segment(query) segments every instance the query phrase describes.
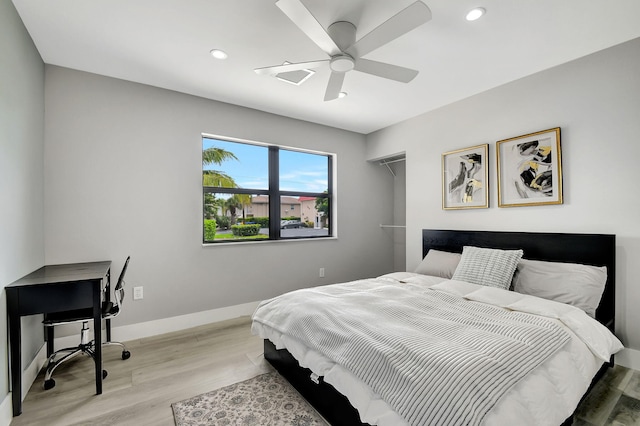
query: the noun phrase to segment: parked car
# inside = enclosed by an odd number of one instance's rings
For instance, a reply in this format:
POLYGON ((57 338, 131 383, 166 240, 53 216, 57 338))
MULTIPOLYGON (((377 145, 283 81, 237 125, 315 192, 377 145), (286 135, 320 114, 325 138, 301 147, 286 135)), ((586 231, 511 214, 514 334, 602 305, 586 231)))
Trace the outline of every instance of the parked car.
POLYGON ((295 220, 283 220, 282 219, 280 228, 283 229, 289 229, 306 227, 306 225, 302 222, 295 220))

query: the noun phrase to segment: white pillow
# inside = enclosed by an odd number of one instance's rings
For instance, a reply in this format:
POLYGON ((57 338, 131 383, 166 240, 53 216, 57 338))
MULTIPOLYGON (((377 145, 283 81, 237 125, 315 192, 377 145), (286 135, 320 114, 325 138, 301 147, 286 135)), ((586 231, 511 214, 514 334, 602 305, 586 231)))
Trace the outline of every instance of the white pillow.
POLYGON ((599 267, 580 264, 538 261, 522 259, 519 263, 514 278, 514 291, 564 303, 575 306, 585 311, 589 315, 595 318, 595 312, 600 302, 607 278, 607 270, 605 266, 599 267))
POLYGON ((452 279, 457 280, 464 281, 476 284, 505 289, 509 289, 514 272, 523 254, 523 250, 506 250, 483 248, 468 246, 464 246, 460 262, 453 275, 452 279))
POLYGON ((414 272, 420 274, 440 277, 448 279, 451 279, 460 261, 461 254, 457 253, 453 253, 430 249, 426 256, 418 266, 414 272))

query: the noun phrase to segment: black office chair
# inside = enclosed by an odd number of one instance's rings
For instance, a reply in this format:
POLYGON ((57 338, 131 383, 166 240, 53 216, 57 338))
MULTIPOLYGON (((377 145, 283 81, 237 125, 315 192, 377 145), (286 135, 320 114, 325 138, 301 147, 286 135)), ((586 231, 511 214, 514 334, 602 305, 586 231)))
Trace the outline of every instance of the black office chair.
MULTIPOLYGON (((53 327, 59 325, 82 322, 81 339, 79 346, 61 349, 53 353, 48 359, 44 384, 44 389, 49 390, 55 386, 55 382, 51 375, 58 366, 80 354, 84 354, 93 358, 95 363, 95 341, 89 339, 89 329, 88 325, 89 321, 93 320, 93 312, 91 308, 85 309, 55 313, 46 315, 43 324, 47 327, 53 327)), ((102 319, 113 319, 120 313, 124 298, 125 293, 124 286, 124 278, 130 259, 130 255, 126 260, 118 281, 114 289, 114 295, 115 303, 103 301, 102 306, 102 319)), ((103 346, 110 345, 117 345, 123 348, 122 359, 125 360, 132 356, 123 343, 117 342, 109 341, 102 343, 103 346)), ((103 369, 102 373, 103 379, 107 376, 107 371, 103 369)), ((94 326, 101 326, 101 324, 94 324, 94 326)))

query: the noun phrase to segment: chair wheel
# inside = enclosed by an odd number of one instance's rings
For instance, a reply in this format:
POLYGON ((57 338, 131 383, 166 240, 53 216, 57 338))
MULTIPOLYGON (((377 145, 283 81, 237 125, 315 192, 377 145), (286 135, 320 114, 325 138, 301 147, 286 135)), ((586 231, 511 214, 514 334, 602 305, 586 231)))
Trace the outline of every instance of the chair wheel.
POLYGON ((130 351, 124 350, 122 353, 122 359, 124 360, 129 359, 131 355, 130 351))
POLYGON ((102 379, 105 379, 106 378, 108 374, 106 370, 102 370, 102 379))
POLYGON ((44 388, 45 390, 49 390, 55 387, 55 380, 53 379, 48 379, 50 380, 45 380, 44 384, 44 388))

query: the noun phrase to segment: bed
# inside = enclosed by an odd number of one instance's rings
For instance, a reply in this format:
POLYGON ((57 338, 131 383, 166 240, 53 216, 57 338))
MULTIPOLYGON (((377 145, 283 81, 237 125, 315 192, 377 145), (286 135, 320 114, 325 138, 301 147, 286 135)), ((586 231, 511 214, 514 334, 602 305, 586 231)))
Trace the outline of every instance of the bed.
MULTIPOLYGON (((429 275, 410 273, 389 274, 378 278, 294 292, 274 299, 290 310, 299 304, 308 317, 317 317, 331 333, 312 332, 321 342, 322 350, 305 346, 299 333, 305 334, 307 319, 295 319, 289 335, 279 326, 290 316, 288 311, 269 310, 264 301, 254 315, 253 332, 264 338, 265 358, 333 425, 363 425, 361 418, 375 424, 502 424, 511 418, 520 424, 570 424, 573 411, 587 390, 613 361, 613 354, 623 346, 613 335, 615 316, 615 239, 614 235, 433 230, 422 230, 424 260, 419 269, 430 259, 450 259, 458 255, 457 273, 468 268, 471 250, 510 255, 521 250, 517 260, 518 267, 514 281, 523 282, 540 264, 543 269, 550 265, 589 265, 589 271, 607 271, 601 278, 605 284, 590 313, 597 321, 586 319, 588 308, 571 306, 537 297, 538 293, 525 294, 471 283, 433 271, 434 261, 430 260, 429 275), (507 348, 526 365, 514 369, 509 361, 497 366, 486 366, 487 357, 480 353, 477 360, 467 357, 466 353, 446 353, 439 349, 443 344, 436 340, 429 350, 419 349, 431 357, 447 358, 429 361, 400 360, 401 367, 389 367, 386 362, 413 344, 413 330, 401 335, 388 332, 382 325, 400 315, 385 300, 400 304, 411 314, 409 321, 424 327, 427 322, 415 319, 414 313, 426 312, 433 301, 422 301, 422 295, 454 304, 452 310, 480 311, 480 315, 513 315, 499 319, 499 324, 513 322, 539 336, 534 344, 529 336, 524 344, 512 343, 512 334, 494 343, 494 336, 459 328, 444 332, 480 351, 501 347, 507 348), (330 316, 310 308, 314 303, 319 307, 331 305, 344 312, 343 300, 363 295, 368 299, 352 309, 363 322, 376 322, 367 319, 367 306, 376 306, 375 311, 389 311, 389 317, 373 327, 378 334, 370 338, 383 349, 383 353, 361 362, 375 351, 363 348, 350 359, 342 359, 344 344, 360 347, 360 337, 344 339, 337 330, 351 325, 328 323, 330 316), (375 376, 390 377, 383 385, 366 382, 372 371, 361 370, 361 364, 369 364, 375 376), (459 373, 468 365, 482 365, 491 375, 459 373), (309 299, 303 303, 282 298, 296 297, 299 292, 309 299), (407 377, 423 377, 418 383, 406 382, 407 377), (376 293, 382 302, 372 299, 370 293, 376 293), (572 321, 577 327, 564 330, 572 321), (438 365, 429 371, 427 364, 438 365), (470 338, 470 332, 482 337, 470 338), (448 385, 433 386, 437 381, 448 385), (541 327, 548 331, 534 331, 541 327)), ((428 321, 429 329, 440 330, 437 319, 428 321)), ((458 351, 462 343, 455 341, 444 345, 458 351)), ((580 277, 582 272, 569 269, 570 277, 580 277)), ((477 313, 464 311, 463 318, 477 313)), ((490 322, 495 329, 496 320, 492 318, 490 322)), ((354 333, 353 329, 346 329, 345 333, 354 333)))

